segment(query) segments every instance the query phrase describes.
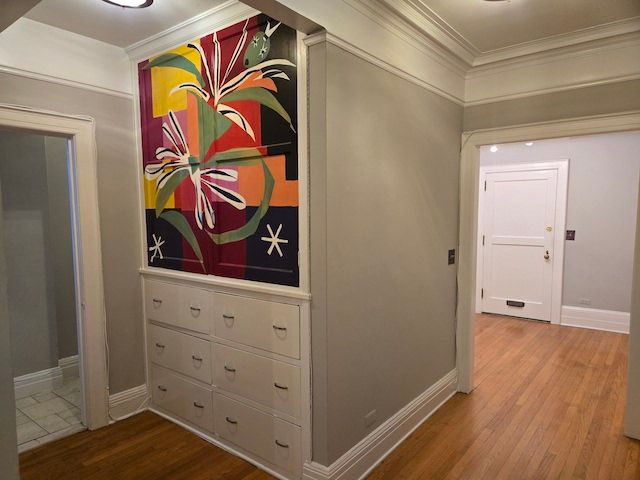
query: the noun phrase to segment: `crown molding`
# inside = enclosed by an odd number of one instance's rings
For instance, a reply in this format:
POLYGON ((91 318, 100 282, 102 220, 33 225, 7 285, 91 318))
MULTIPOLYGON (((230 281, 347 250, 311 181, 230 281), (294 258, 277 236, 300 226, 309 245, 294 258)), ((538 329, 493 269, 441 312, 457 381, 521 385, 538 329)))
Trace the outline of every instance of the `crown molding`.
POLYGON ((124 49, 131 60, 136 61, 141 61, 161 52, 168 50, 206 34, 233 24, 259 13, 258 11, 236 0, 228 0, 228 1, 161 32, 133 44, 124 49))
POLYGON ((465 75, 470 65, 465 59, 455 54, 428 35, 422 27, 407 21, 407 18, 396 12, 395 4, 389 0, 343 0, 352 8, 422 52, 436 62, 458 74, 465 75))
POLYGON ((549 52, 600 40, 604 41, 630 33, 640 32, 640 16, 638 16, 567 33, 548 37, 503 48, 485 52, 480 52, 473 62, 473 66, 479 66, 533 54, 549 52))

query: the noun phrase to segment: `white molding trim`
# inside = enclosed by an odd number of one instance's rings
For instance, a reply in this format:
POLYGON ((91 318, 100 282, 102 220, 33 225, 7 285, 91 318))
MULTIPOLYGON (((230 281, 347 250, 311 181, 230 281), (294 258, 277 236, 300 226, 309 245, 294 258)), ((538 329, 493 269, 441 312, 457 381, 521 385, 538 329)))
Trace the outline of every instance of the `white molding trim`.
POLYGON ((223 3, 172 27, 131 45, 124 49, 131 60, 140 61, 163 52, 211 32, 240 21, 258 13, 255 9, 236 0, 229 0, 223 3))
POLYGON ((95 124, 91 118, 59 114, 37 109, 4 104, 0 104, 0 126, 13 129, 65 135, 71 139, 69 149, 74 154, 69 156, 70 186, 70 197, 72 220, 72 238, 74 257, 74 279, 76 287, 76 315, 78 319, 79 356, 81 364, 85 422, 89 429, 96 429, 108 424, 108 376, 106 346, 106 313, 105 309, 97 181, 97 149, 95 141, 95 124))
POLYGON ((72 377, 79 377, 79 358, 77 354, 75 355, 59 359, 58 366, 62 370, 63 377, 67 378, 72 377))
POLYGON ((109 411, 110 423, 127 418, 148 409, 148 405, 150 398, 146 383, 135 387, 109 396, 109 411))
POLYGON ((454 369, 386 421, 331 465, 327 467, 313 462, 305 464, 303 468, 303 480, 352 480, 363 479, 378 465, 414 431, 456 393, 457 381, 457 371, 454 369))
POLYGON ((0 72, 3 73, 21 77, 33 79, 41 81, 69 87, 76 88, 127 99, 132 99, 133 97, 131 93, 111 89, 59 77, 49 75, 42 73, 24 70, 4 65, 0 65, 0 72))
POLYGON ((477 66, 519 57, 573 46, 589 42, 596 41, 640 31, 640 16, 637 16, 570 32, 551 36, 536 40, 480 53, 474 60, 473 66, 477 66))
POLYGON ((18 399, 42 392, 51 391, 62 386, 63 382, 63 370, 58 366, 55 367, 24 375, 14 378, 14 385, 15 395, 18 399))
MULTIPOLYGON (((552 252, 553 264, 550 324, 560 324, 561 320, 565 243, 564 236, 566 224, 568 197, 568 189, 569 159, 560 159, 555 161, 533 163, 511 164, 501 164, 480 166, 478 191, 482 193, 482 187, 487 175, 492 173, 545 170, 557 170, 556 207, 556 213, 554 227, 554 246, 552 252)), ((479 232, 477 245, 476 284, 477 282, 475 312, 481 314, 483 302, 481 292, 484 269, 484 260, 480 253, 484 251, 480 233, 479 232)), ((483 231, 484 205, 484 195, 479 195, 478 202, 478 232, 483 231)))
POLYGON ((457 366, 459 378, 459 391, 470 393, 474 388, 475 338, 475 315, 478 220, 477 215, 478 207, 480 156, 479 147, 499 143, 518 142, 581 135, 640 130, 640 110, 618 114, 604 115, 497 128, 463 132, 461 140, 460 188, 458 286, 456 349, 457 366))
POLYGON ((613 311, 571 306, 562 306, 562 313, 561 324, 564 326, 576 327, 620 333, 628 334, 630 325, 630 312, 613 311))
POLYGON ((463 106, 465 101, 431 84, 420 79, 412 74, 389 63, 328 32, 324 31, 307 36, 304 42, 308 47, 322 42, 326 42, 338 47, 384 70, 427 90, 440 96, 457 104, 463 106))

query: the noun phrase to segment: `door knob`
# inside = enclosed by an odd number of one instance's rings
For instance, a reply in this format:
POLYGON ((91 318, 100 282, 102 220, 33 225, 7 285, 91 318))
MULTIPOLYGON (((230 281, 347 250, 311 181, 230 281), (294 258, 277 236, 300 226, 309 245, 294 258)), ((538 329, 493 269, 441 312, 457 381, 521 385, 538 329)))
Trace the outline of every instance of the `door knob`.
POLYGON ((549 260, 550 259, 550 255, 549 250, 546 250, 546 252, 544 256, 545 261, 546 260, 549 260))

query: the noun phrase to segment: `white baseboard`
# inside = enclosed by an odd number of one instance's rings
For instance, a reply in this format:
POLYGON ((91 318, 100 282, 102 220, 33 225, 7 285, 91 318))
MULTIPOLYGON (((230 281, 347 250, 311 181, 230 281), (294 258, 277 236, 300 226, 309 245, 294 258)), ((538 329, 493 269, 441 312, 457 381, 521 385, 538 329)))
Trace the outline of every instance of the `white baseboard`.
POLYGON ((118 393, 109 396, 109 415, 111 422, 122 420, 138 413, 148 408, 149 398, 147 385, 143 384, 125 391, 118 393))
POLYGON ((358 480, 364 478, 378 465, 403 441, 453 395, 457 392, 457 371, 454 369, 377 428, 360 442, 331 465, 327 467, 314 462, 305 464, 303 470, 303 480, 358 480))
POLYGON ((624 312, 569 306, 562 306, 561 325, 608 331, 620 333, 629 333, 630 319, 630 313, 624 312))
POLYGON ((16 398, 21 398, 46 391, 51 391, 62 386, 63 382, 63 373, 61 367, 57 366, 52 368, 20 376, 14 378, 14 388, 16 398))
POLYGON ((64 358, 58 360, 58 365, 62 372, 64 378, 70 378, 79 377, 79 370, 78 355, 74 355, 64 358))

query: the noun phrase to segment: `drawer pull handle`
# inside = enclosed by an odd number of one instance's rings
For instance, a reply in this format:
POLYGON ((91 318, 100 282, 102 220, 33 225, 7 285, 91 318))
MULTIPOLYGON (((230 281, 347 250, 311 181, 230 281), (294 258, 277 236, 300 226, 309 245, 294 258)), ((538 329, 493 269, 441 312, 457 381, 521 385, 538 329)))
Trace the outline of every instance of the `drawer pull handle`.
POLYGON ((167 388, 161 385, 157 385, 159 386, 157 387, 160 391, 165 392, 167 391, 167 388))
POLYGON ((279 331, 286 331, 287 329, 288 328, 280 326, 274 325, 273 324, 273 329, 279 331))
POLYGON ((228 367, 226 364, 224 367, 224 370, 231 373, 235 373, 236 371, 236 369, 234 368, 228 367))
POLYGON ((197 402, 193 402, 194 407, 201 409, 204 409, 204 405, 201 404, 197 402))
POLYGON ((280 383, 275 382, 274 384, 274 388, 275 387, 282 390, 288 390, 288 386, 284 386, 279 384, 280 383))
POLYGON ((164 349, 165 347, 165 345, 163 344, 157 343, 156 341, 155 345, 157 348, 164 349))
POLYGON ((233 315, 223 314, 222 316, 224 319, 231 320, 235 319, 235 316, 233 315))
POLYGON ((154 304, 160 305, 162 304, 162 300, 161 299, 153 298, 153 300, 152 300, 154 304))
POLYGON ((228 417, 226 417, 226 421, 231 424, 233 425, 237 425, 238 423, 237 421, 232 419, 228 417))
POLYGON ((191 305, 190 310, 193 312, 200 312, 201 310, 201 308, 192 306, 191 305))
POLYGON ((192 359, 195 361, 202 362, 203 360, 203 358, 196 355, 192 355, 192 359))
POLYGON ((287 448, 288 450, 289 446, 290 445, 286 444, 280 442, 276 439, 275 441, 276 445, 283 448, 287 448))

